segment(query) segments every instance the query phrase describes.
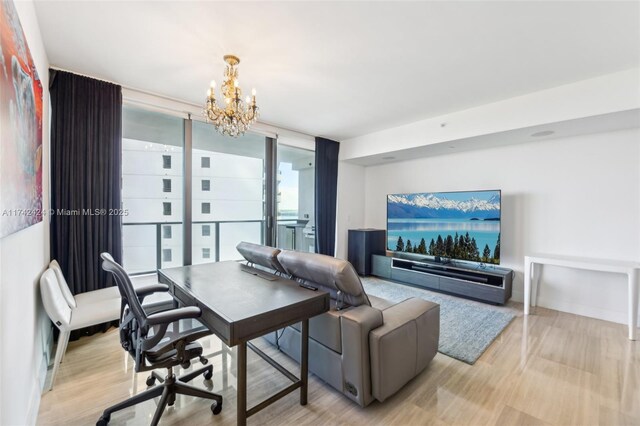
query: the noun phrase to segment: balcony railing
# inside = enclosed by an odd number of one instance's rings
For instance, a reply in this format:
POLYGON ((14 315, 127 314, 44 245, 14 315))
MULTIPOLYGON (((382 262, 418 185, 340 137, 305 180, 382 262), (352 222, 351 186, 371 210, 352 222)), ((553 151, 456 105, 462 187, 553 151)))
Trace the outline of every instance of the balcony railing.
MULTIPOLYGON (((149 244, 150 232, 141 232, 138 237, 142 240, 139 245, 127 245, 127 235, 124 236, 124 266, 130 271, 130 275, 139 275, 155 273, 159 269, 170 266, 162 263, 176 263, 172 261, 167 261, 163 262, 163 239, 163 226, 172 225, 182 225, 183 221, 168 222, 135 222, 123 223, 123 227, 150 227, 155 232, 155 244, 149 244), (155 270, 149 270, 147 265, 153 263, 152 257, 152 253, 147 253, 146 248, 155 246, 155 270), (137 254, 135 249, 141 249, 137 254)), ((259 239, 260 243, 264 245, 266 223, 264 219, 259 219, 255 220, 219 221, 193 221, 191 225, 212 225, 211 235, 213 238, 213 246, 204 248, 212 248, 211 261, 220 261, 221 249, 221 230, 223 230, 225 224, 245 224, 260 223, 259 234, 254 241, 259 239)), ((180 258, 182 258, 183 245, 183 240, 180 240, 178 245, 180 253, 180 258)), ((191 247, 186 248, 193 251, 193 242, 191 247)))

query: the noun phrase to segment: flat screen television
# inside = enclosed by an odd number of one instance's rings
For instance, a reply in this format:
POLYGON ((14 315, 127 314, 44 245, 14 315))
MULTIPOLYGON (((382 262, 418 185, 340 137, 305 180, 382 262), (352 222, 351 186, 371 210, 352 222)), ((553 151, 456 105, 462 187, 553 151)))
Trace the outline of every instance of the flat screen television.
POLYGON ((387 249, 391 251, 457 260, 496 264, 500 263, 501 190, 427 193, 391 194, 387 196, 387 249))

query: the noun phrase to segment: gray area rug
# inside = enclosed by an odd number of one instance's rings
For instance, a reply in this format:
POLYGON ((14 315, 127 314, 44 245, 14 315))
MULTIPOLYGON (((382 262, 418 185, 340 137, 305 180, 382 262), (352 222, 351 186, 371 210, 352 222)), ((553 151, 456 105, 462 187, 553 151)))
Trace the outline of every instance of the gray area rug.
POLYGON ((507 308, 494 306, 408 286, 372 277, 361 278, 365 289, 368 294, 397 302, 413 297, 421 298, 436 303, 440 304, 440 329, 439 352, 469 364, 474 364, 487 348, 516 316, 512 311, 507 308))

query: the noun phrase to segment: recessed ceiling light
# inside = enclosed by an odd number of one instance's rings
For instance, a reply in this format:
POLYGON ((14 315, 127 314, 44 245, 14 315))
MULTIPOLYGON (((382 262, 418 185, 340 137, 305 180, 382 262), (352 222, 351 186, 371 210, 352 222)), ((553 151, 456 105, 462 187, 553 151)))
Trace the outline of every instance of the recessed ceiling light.
POLYGON ((383 159, 381 160, 392 160, 396 158, 393 156, 386 156, 381 158, 383 159))
POLYGON ((556 132, 549 130, 544 130, 546 131, 542 131, 531 134, 532 137, 539 137, 548 136, 553 134, 556 132))

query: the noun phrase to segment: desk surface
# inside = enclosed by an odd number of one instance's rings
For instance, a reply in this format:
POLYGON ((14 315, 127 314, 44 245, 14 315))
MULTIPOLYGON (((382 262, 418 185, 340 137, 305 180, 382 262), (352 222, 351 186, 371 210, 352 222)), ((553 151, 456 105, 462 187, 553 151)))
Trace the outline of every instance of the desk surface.
POLYGON ((164 269, 158 271, 159 281, 169 285, 172 293, 183 304, 201 307, 203 314, 201 320, 229 346, 263 335, 269 332, 317 315, 329 309, 329 296, 327 292, 309 290, 301 287, 295 282, 281 277, 269 276, 269 279, 245 271, 246 267, 237 261, 228 261, 164 269))

